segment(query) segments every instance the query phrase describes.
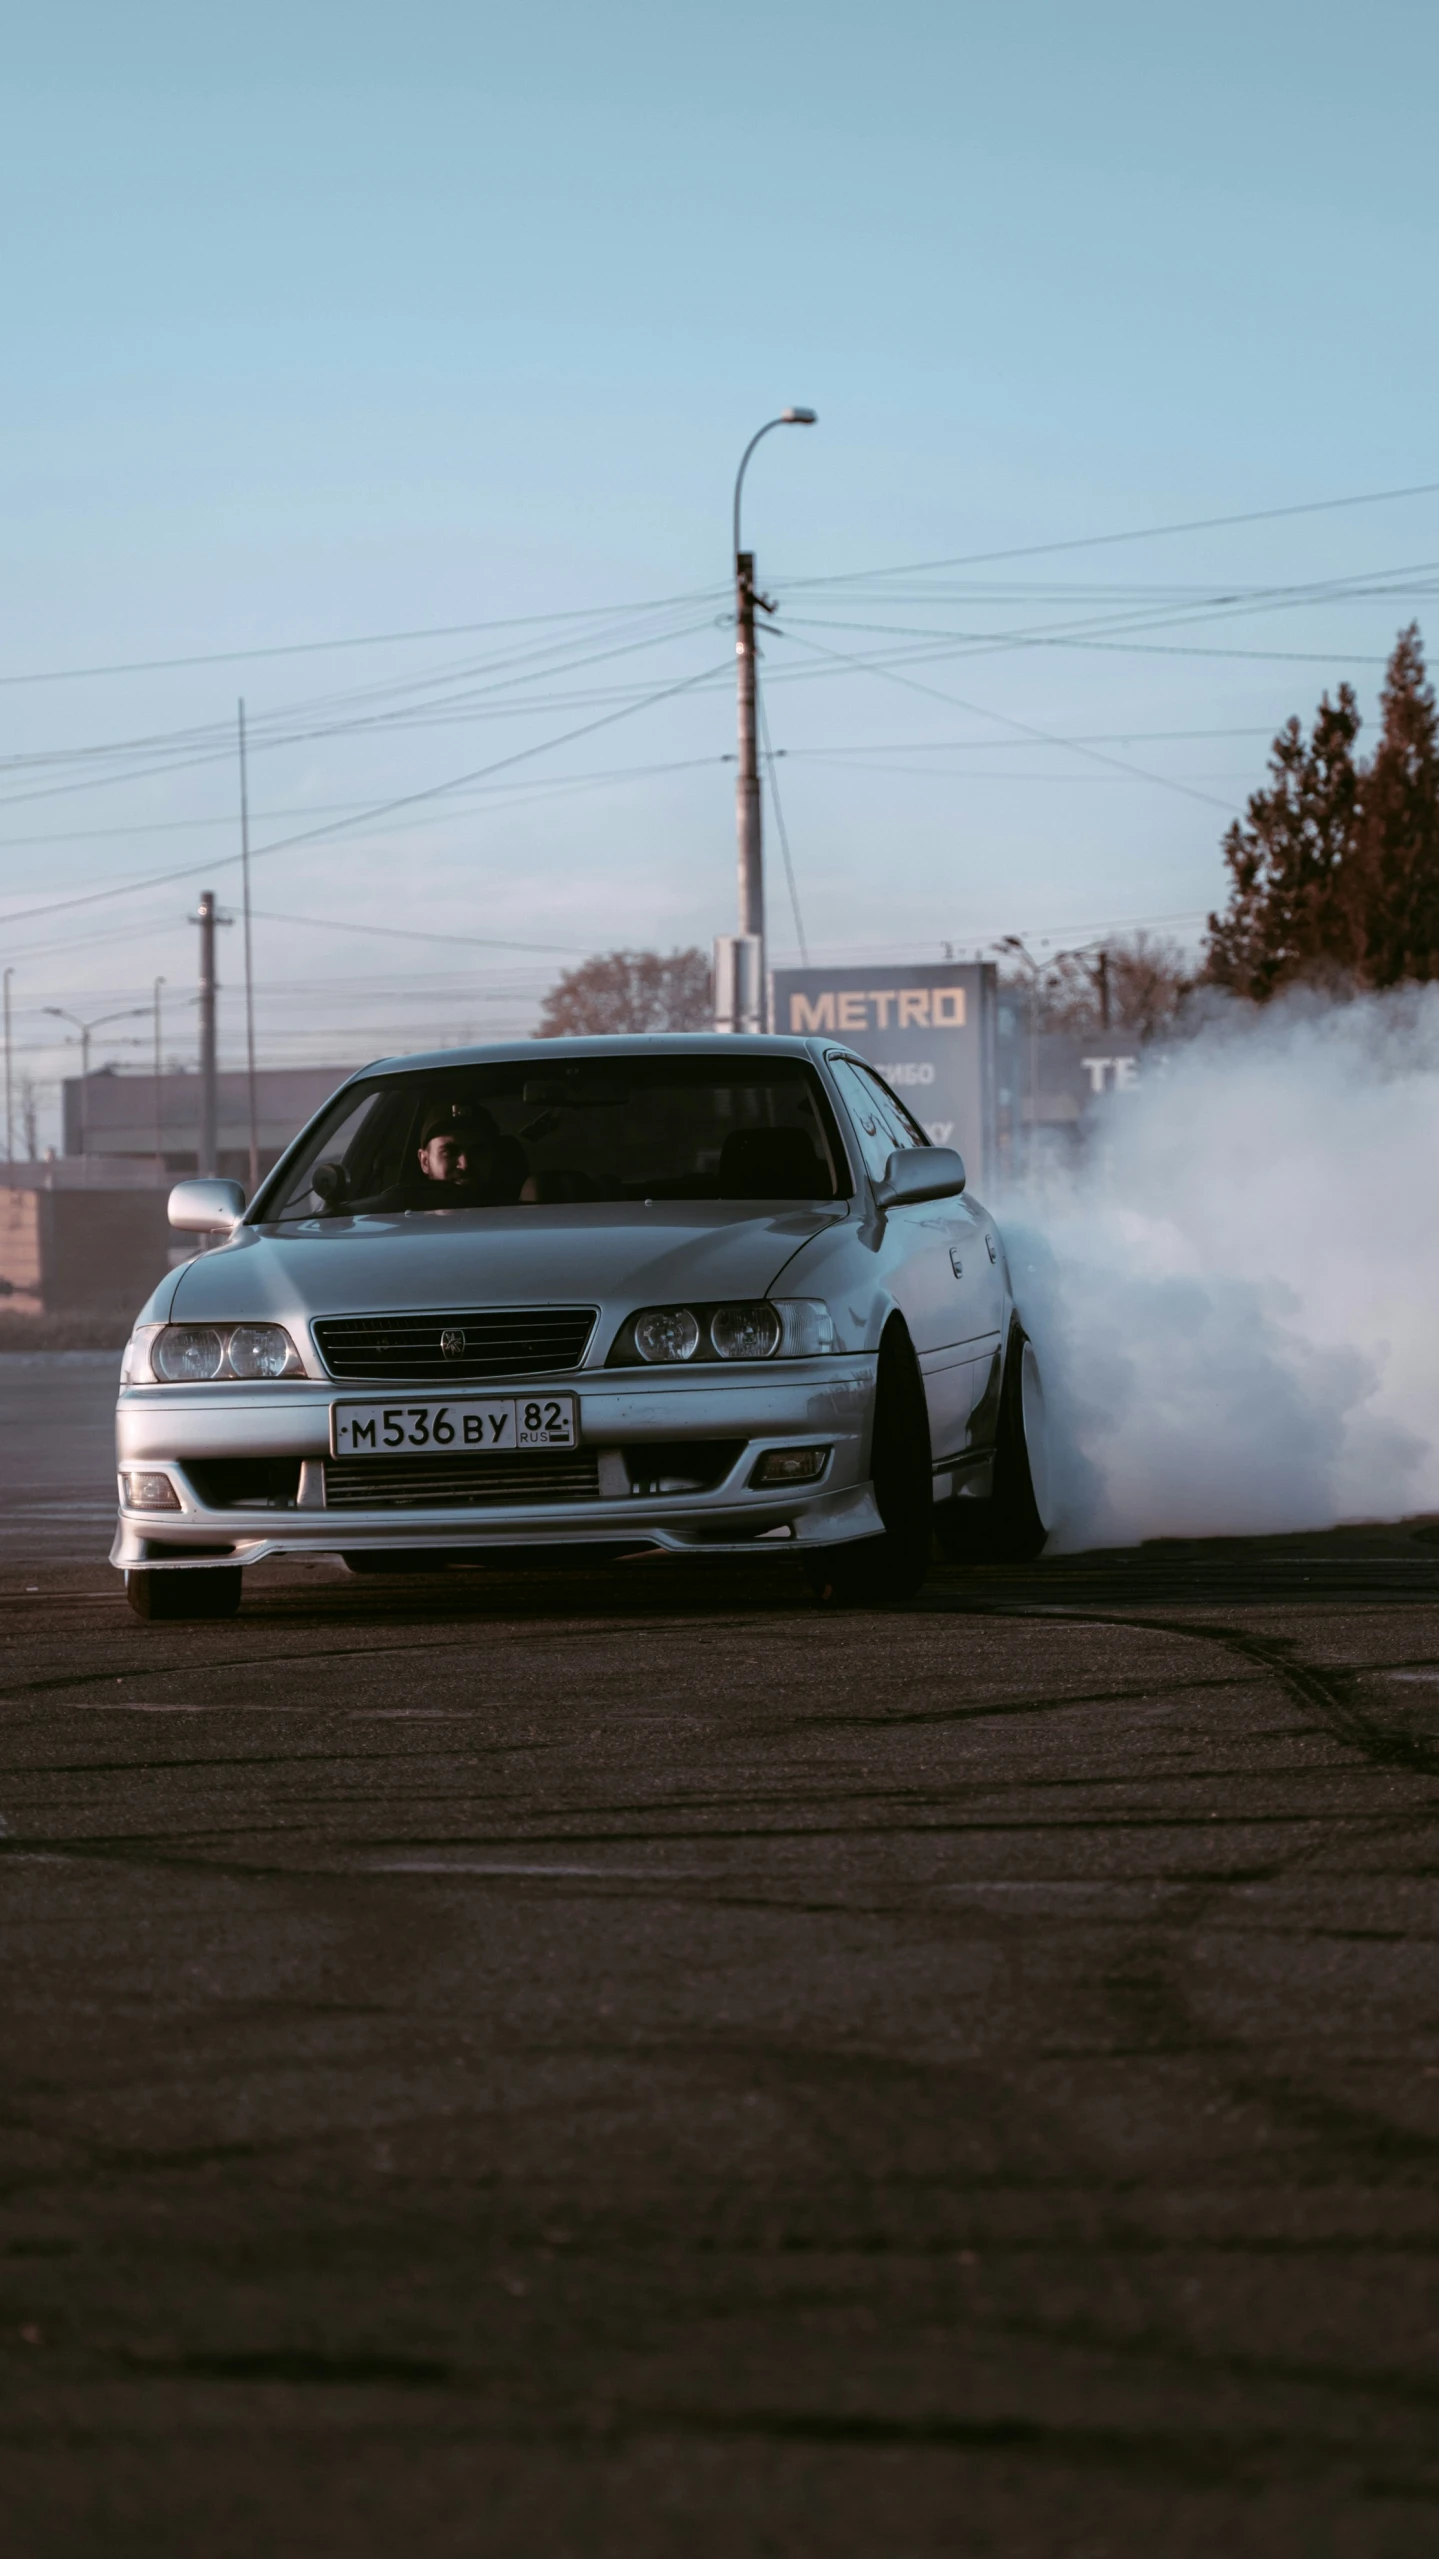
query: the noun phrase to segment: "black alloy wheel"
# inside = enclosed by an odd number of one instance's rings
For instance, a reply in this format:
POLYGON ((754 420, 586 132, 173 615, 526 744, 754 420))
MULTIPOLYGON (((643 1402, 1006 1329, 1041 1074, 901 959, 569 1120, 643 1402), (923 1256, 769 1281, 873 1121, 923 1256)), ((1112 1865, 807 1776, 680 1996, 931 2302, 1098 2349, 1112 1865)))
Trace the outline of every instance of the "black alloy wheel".
POLYGON ((899 1317, 891 1317, 879 1347, 872 1429, 871 1474, 884 1534, 816 1553, 804 1559, 806 1576, 813 1593, 828 1604, 842 1606, 882 1605, 913 1597, 922 1587, 928 1568, 933 1521, 931 1445, 923 1383, 909 1335, 899 1317))
POLYGON ((955 1497, 935 1510, 935 1533, 940 1552, 946 1560, 959 1563, 1024 1563, 1038 1558, 1050 1533, 1038 1499, 1026 1424, 1025 1403, 1026 1352, 1032 1368, 1031 1393, 1038 1384, 1032 1348, 1017 1317, 1012 1322, 1006 1355, 996 1435, 993 1497, 982 1501, 955 1497))
POLYGON ((239 1610, 244 1575, 240 1567, 208 1567, 182 1570, 131 1570, 126 1573, 126 1594, 133 1612, 145 1622, 215 1621, 230 1618, 239 1610))

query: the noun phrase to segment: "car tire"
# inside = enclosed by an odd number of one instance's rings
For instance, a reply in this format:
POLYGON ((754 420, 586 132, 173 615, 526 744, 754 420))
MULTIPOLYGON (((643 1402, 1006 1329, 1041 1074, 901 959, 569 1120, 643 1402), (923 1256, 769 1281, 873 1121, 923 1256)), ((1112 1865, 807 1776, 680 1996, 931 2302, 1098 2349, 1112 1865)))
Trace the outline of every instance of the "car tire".
POLYGON ((901 1320, 892 1317, 882 1338, 878 1360, 871 1436, 871 1477, 885 1533, 805 1557, 805 1575, 816 1598, 835 1606, 883 1605, 911 1598, 919 1591, 927 1574, 933 1523, 933 1488, 930 1435, 923 1383, 909 1336, 901 1320))
POLYGON ((1005 1364, 995 1444, 993 1496, 983 1502, 956 1497, 936 1510, 935 1539, 946 1561, 1020 1563, 1037 1559, 1047 1541, 1051 1518, 1042 1381, 1034 1349, 1017 1318, 1011 1328, 1005 1364))
POLYGON ((213 1567, 181 1571, 132 1570, 126 1573, 126 1594, 133 1612, 145 1622, 215 1621, 229 1618, 239 1610, 244 1575, 240 1567, 213 1567))

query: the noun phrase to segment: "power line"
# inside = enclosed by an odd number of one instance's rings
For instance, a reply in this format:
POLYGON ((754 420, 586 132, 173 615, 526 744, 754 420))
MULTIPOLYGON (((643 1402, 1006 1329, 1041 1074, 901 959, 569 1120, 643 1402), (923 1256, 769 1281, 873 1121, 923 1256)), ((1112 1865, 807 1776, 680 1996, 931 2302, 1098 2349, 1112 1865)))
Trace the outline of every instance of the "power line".
POLYGON ((952 556, 938 560, 914 562, 891 568, 781 581, 791 589, 858 583, 885 576, 909 575, 949 567, 986 565, 994 561, 1042 556, 1258 523, 1407 499, 1439 493, 1438 481, 1382 491, 1201 519, 1191 519, 1106 534, 952 556))
POLYGON ((1232 804, 1166 776, 1159 775, 1095 748, 1063 740, 1031 724, 932 687, 883 665, 858 659, 850 661, 841 654, 770 624, 768 636, 788 638, 841 664, 853 663, 859 670, 875 673, 889 681, 960 708, 974 716, 988 718, 1034 740, 1051 745, 1066 745, 1067 751, 1231 814, 1232 804))
MULTIPOLYGON (((451 780, 371 806, 357 821, 345 817, 254 849, 251 860, 346 832, 358 825, 449 794, 534 757, 574 741, 662 701, 676 697, 726 670, 709 668, 551 739, 539 742, 451 780)), ((95 890, 19 911, 2 919, 7 926, 187 880, 233 865, 240 855, 222 856, 144 879, 95 890)))
POLYGON ((0 675, 0 686, 76 681, 136 673, 164 671, 388 645, 402 645, 430 639, 472 635, 479 632, 600 619, 705 600, 719 595, 719 589, 707 588, 687 594, 622 605, 572 608, 559 612, 358 635, 298 643, 274 644, 131 661, 0 675))
POLYGON ((300 916, 255 909, 256 919, 289 925, 375 936, 388 940, 407 939, 450 946, 495 949, 570 958, 590 947, 586 944, 561 946, 477 936, 446 931, 426 932, 418 929, 363 924, 358 922, 300 916))
POLYGON ((771 798, 778 827, 788 888, 802 964, 808 966, 808 955, 786 825, 778 785, 775 753, 771 740, 762 687, 756 683, 756 701, 765 754, 771 798))

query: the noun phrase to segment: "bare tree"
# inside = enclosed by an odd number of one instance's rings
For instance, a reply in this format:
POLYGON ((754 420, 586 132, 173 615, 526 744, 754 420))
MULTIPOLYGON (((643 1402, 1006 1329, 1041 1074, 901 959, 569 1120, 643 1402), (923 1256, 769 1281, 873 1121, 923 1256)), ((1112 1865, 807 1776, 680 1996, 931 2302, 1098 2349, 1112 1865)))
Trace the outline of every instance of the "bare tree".
POLYGON ((619 950, 596 956, 562 975, 544 998, 538 1030, 538 1037, 702 1030, 713 1026, 713 1000, 710 964, 705 952, 696 947, 669 952, 619 950))
MULTIPOLYGON (((1044 1031, 1089 1036, 1104 1027, 1107 976, 1108 1025, 1148 1041, 1173 1027, 1186 996, 1192 991, 1194 973, 1177 942, 1140 930, 1114 939, 1102 948, 1061 953, 1041 968, 1038 984, 1039 1026, 1044 1031)), ((1026 1006, 1030 990, 1029 976, 1017 971, 1006 974, 1004 982, 1026 1006)))

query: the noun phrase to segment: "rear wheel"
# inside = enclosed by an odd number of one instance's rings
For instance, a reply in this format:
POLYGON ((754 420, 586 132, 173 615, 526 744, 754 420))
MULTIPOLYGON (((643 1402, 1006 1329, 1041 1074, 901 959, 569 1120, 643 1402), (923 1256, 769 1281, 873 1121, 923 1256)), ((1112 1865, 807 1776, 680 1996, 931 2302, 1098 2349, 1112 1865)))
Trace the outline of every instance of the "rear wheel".
POLYGON ((126 1590, 129 1604, 137 1616, 147 1622, 212 1621, 233 1617, 240 1605, 244 1575, 239 1567, 211 1567, 186 1570, 157 1571, 142 1569, 126 1572, 126 1590))
POLYGON ((881 1536, 839 1546, 805 1559, 806 1576, 816 1596, 833 1605, 877 1605, 906 1599, 918 1592, 927 1574, 933 1515, 931 1448, 923 1383, 910 1339, 902 1323, 894 1317, 885 1331, 879 1352, 872 1433, 871 1469, 876 1501, 885 1528, 881 1536))

